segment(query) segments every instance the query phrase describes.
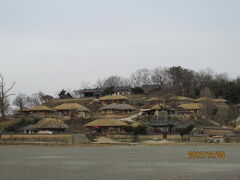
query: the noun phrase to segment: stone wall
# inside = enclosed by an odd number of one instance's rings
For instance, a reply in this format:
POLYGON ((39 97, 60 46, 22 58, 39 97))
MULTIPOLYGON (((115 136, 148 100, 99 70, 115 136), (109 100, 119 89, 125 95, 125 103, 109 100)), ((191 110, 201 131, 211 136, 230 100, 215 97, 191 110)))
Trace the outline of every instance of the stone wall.
POLYGON ((12 134, 10 135, 1 135, 1 136, 0 140, 4 142, 41 142, 62 143, 68 144, 83 143, 89 143, 89 141, 85 134, 54 134, 50 135, 40 134, 12 134))

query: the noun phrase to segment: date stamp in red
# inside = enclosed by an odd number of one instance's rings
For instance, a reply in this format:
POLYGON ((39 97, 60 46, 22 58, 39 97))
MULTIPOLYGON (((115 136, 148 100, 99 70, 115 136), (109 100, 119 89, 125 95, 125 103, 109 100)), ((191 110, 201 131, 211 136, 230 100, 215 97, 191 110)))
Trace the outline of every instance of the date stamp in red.
POLYGON ((189 158, 194 159, 224 159, 225 157, 225 152, 215 152, 211 151, 209 152, 205 151, 205 152, 200 151, 198 152, 189 152, 188 154, 189 158))

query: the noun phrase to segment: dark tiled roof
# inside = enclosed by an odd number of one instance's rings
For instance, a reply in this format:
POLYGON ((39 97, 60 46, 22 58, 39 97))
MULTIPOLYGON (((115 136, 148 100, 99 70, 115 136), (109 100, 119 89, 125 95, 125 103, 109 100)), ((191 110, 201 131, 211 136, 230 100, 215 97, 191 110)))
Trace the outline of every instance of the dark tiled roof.
POLYGON ((160 85, 143 85, 142 88, 146 94, 147 93, 155 90, 158 90, 160 87, 160 85))
POLYGON ((157 127, 162 127, 175 126, 175 124, 167 119, 168 118, 162 117, 158 119, 149 123, 150 126, 157 127))

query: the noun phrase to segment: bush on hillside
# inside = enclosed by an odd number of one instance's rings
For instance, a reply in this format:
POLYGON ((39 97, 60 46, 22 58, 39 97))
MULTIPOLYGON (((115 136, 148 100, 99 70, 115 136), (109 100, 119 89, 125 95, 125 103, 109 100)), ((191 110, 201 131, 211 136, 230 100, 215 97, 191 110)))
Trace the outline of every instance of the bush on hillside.
POLYGON ((41 119, 37 118, 28 118, 24 117, 22 118, 19 120, 18 120, 15 122, 5 127, 4 130, 6 132, 18 132, 19 129, 25 126, 32 124, 35 124, 41 119))

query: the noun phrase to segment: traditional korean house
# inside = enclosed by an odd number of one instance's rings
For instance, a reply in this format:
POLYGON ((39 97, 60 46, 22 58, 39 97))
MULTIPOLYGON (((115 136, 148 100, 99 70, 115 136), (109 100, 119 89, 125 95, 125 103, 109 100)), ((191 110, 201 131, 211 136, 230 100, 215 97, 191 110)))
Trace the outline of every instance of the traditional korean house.
POLYGON ((217 99, 213 99, 213 102, 216 104, 223 104, 223 105, 227 103, 228 101, 225 99, 219 98, 217 99))
POLYGON ((121 86, 119 87, 115 87, 113 90, 114 94, 117 95, 131 95, 132 94, 132 90, 130 86, 121 86))
POLYGON ((159 101, 159 98, 153 97, 150 98, 145 101, 149 104, 155 104, 159 103, 160 99, 159 101))
POLYGON ((195 102, 200 103, 207 101, 212 101, 212 98, 206 97, 201 97, 197 99, 196 98, 195 102))
POLYGON ((123 128, 124 126, 128 126, 129 125, 120 120, 116 119, 100 119, 91 122, 85 125, 86 126, 88 131, 95 131, 100 133, 109 134, 120 134, 125 132, 123 128))
POLYGON ((104 89, 100 88, 97 88, 93 89, 84 89, 79 92, 81 93, 83 97, 94 97, 98 98, 98 97, 102 96, 104 89))
POLYGON ((142 115, 145 116, 157 116, 165 114, 170 114, 172 110, 170 107, 171 106, 165 106, 165 105, 161 103, 159 104, 153 105, 152 107, 145 109, 142 110, 142 115))
POLYGON ((220 98, 215 99, 207 97, 203 97, 196 99, 195 102, 202 103, 209 101, 218 105, 225 105, 228 101, 226 99, 220 98))
POLYGON ((52 113, 53 111, 54 110, 48 107, 43 105, 38 105, 40 106, 34 106, 34 107, 22 110, 22 113, 26 114, 41 115, 47 115, 52 113))
POLYGON ((191 103, 189 104, 182 104, 178 106, 177 111, 179 114, 197 114, 199 113, 202 108, 203 110, 203 104, 199 103, 191 103))
POLYGON ((91 116, 90 110, 84 106, 80 105, 81 107, 76 110, 74 114, 74 117, 81 118, 90 118, 91 116))
POLYGON ((83 106, 79 104, 75 103, 65 103, 63 104, 62 104, 54 108, 54 110, 56 110, 59 114, 59 115, 71 117, 81 117, 88 118, 90 115, 90 110, 83 106))
POLYGON ((46 118, 41 120, 34 126, 37 130, 39 134, 46 134, 44 133, 48 134, 59 133, 64 132, 69 128, 68 125, 65 124, 62 120, 50 118, 46 118))
POLYGON ((107 105, 101 108, 100 107, 100 112, 104 114, 126 114, 131 113, 135 111, 137 111, 135 110, 137 109, 132 106, 128 104, 114 104, 116 103, 108 105, 107 105))
POLYGON ((170 121, 165 117, 161 117, 156 120, 149 123, 149 131, 150 133, 159 134, 163 134, 163 138, 165 139, 167 138, 167 134, 171 133, 173 131, 173 127, 176 125, 174 123, 170 121))
POLYGON ((182 96, 174 96, 172 97, 171 97, 168 103, 169 103, 169 105, 173 106, 177 106, 181 104, 186 104, 193 103, 195 100, 191 98, 182 96))
POLYGON ((37 128, 36 130, 35 125, 31 124, 26 126, 25 126, 19 129, 20 134, 21 133, 28 134, 33 134, 37 133, 37 128))
POLYGON ((143 90, 145 94, 149 94, 152 93, 150 94, 159 93, 160 89, 161 91, 161 86, 156 84, 152 85, 144 85, 141 87, 143 90))
POLYGON ((111 104, 114 103, 123 104, 127 104, 128 102, 128 98, 124 96, 120 95, 108 95, 110 96, 106 96, 99 98, 100 103, 103 105, 111 104))
POLYGON ((154 105, 151 109, 154 113, 155 116, 158 116, 162 114, 170 114, 175 112, 175 109, 167 105, 165 105, 161 103, 160 104, 154 105))

